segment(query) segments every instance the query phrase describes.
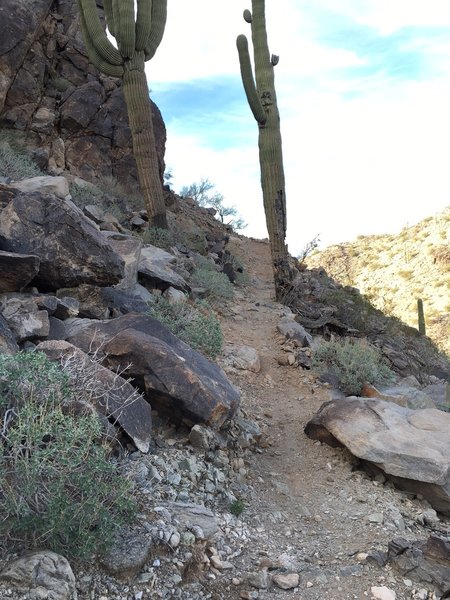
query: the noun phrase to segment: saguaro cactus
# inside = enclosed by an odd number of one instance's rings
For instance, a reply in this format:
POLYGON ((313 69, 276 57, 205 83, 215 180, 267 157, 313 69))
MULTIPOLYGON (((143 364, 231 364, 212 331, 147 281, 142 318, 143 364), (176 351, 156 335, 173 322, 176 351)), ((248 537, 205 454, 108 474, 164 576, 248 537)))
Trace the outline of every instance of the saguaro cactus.
POLYGON ((110 42, 100 20, 96 5, 96 0, 78 0, 82 33, 90 60, 96 67, 107 75, 122 78, 124 93, 132 136, 134 157, 136 161, 140 185, 151 226, 167 228, 166 212, 159 172, 153 129, 151 105, 145 72, 145 62, 153 57, 162 39, 167 15, 167 0, 137 0, 136 18, 134 0, 103 0, 107 25, 110 32, 117 42, 117 48, 110 42))
POLYGON ((251 109, 259 128, 259 154, 264 207, 269 236, 277 297, 282 295, 283 287, 290 279, 287 248, 285 243, 287 222, 286 217, 286 202, 280 121, 275 88, 274 67, 278 62, 278 57, 269 54, 267 38, 265 14, 265 0, 252 0, 252 12, 245 10, 243 15, 245 21, 251 25, 251 29, 254 54, 255 78, 252 69, 246 35, 239 35, 236 42, 239 56, 240 68, 244 89, 251 109))
POLYGON ((418 317, 418 329, 420 334, 422 335, 426 335, 426 329, 424 313, 423 300, 421 299, 417 299, 418 317))

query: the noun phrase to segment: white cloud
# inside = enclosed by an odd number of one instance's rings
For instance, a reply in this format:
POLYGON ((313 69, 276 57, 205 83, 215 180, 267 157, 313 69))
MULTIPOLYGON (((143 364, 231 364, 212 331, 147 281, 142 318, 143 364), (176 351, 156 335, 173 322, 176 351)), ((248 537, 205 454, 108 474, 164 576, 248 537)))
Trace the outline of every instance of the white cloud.
POLYGON ((417 26, 421 27, 432 26, 439 26, 446 27, 450 26, 450 4, 447 0, 369 0, 370 8, 366 16, 359 19, 359 22, 375 27, 383 34, 388 34, 407 26, 417 26))

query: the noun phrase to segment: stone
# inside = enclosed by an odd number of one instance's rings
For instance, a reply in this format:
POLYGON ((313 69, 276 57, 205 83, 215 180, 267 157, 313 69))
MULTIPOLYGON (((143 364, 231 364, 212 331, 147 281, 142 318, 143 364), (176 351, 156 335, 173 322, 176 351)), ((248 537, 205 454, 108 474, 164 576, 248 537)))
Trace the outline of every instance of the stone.
POLYGON ((64 199, 69 196, 69 185, 67 179, 62 176, 39 176, 22 180, 11 185, 16 189, 25 194, 31 194, 36 192, 42 194, 50 194, 56 196, 57 198, 64 199))
POLYGON ((286 339, 291 339, 296 341, 300 347, 307 347, 311 346, 312 340, 312 336, 304 329, 305 328, 292 318, 288 316, 284 316, 286 317, 282 317, 277 325, 277 331, 283 335, 284 335, 286 339))
POLYGON ((7 565, 0 573, 0 579, 7 582, 17 588, 21 593, 25 593, 30 600, 44 598, 51 600, 77 600, 76 581, 70 565, 66 558, 53 552, 45 550, 40 552, 33 552, 17 559, 7 565))
POLYGON ((385 586, 377 587, 379 586, 372 586, 371 588, 372 600, 396 600, 397 597, 395 592, 385 586))
POLYGON ((383 388, 379 390, 372 385, 365 383, 361 391, 361 396, 365 397, 378 398, 389 402, 393 402, 401 406, 413 409, 431 408, 435 408, 436 406, 432 398, 423 391, 414 387, 402 385, 383 388))
POLYGON ((190 289, 185 279, 173 270, 172 265, 176 262, 176 258, 171 254, 159 248, 149 245, 142 247, 138 271, 140 277, 148 286, 159 289, 165 289, 171 286, 176 289, 186 292, 190 289))
POLYGON ((163 505, 172 516, 172 522, 180 527, 190 530, 195 534, 195 527, 197 532, 201 531, 202 536, 201 539, 208 540, 212 538, 219 530, 219 526, 217 518, 211 510, 201 505, 179 502, 168 502, 163 505))
POLYGON ((106 354, 105 365, 114 370, 128 367, 127 374, 150 401, 153 407, 175 419, 183 418, 195 423, 201 422, 214 428, 219 428, 235 414, 239 404, 239 393, 218 366, 177 338, 159 321, 147 315, 128 314, 111 320, 94 322, 80 319, 72 321, 68 341, 87 352, 99 348, 106 354))
POLYGON ((7 322, 5 318, 0 314, 0 354, 9 354, 7 355, 15 354, 19 349, 17 342, 13 333, 9 327, 7 322))
POLYGON ((139 572, 148 560, 153 544, 151 536, 145 531, 123 527, 115 537, 113 544, 105 554, 99 559, 101 564, 109 573, 123 577, 133 577, 139 572))
POLYGON ((86 284, 82 284, 73 288, 62 288, 57 291, 57 295, 62 297, 69 296, 75 298, 79 304, 79 316, 83 318, 94 319, 105 319, 122 315, 129 313, 142 313, 146 314, 148 311, 148 300, 144 300, 139 290, 134 287, 129 289, 122 289, 119 287, 102 287, 86 284))
POLYGON ((120 426, 131 439, 139 450, 144 453, 148 452, 150 447, 152 427, 151 407, 136 391, 133 386, 118 374, 111 371, 97 362, 93 361, 81 350, 66 341, 46 341, 38 344, 37 349, 43 352, 53 361, 70 360, 74 366, 70 372, 79 372, 90 373, 90 388, 92 392, 92 402, 98 412, 120 426))
POLYGON ((40 258, 40 267, 34 285, 45 290, 53 290, 63 287, 77 286, 84 283, 108 286, 119 282, 124 277, 124 262, 113 250, 102 234, 95 229, 72 202, 36 192, 32 194, 19 194, 0 212, 0 245, 2 249, 11 252, 33 254, 40 258))
POLYGON ((436 409, 427 409, 413 410, 376 398, 361 398, 351 397, 344 400, 333 400, 322 405, 318 412, 306 425, 305 432, 311 438, 336 446, 344 445, 370 469, 381 470, 397 487, 422 494, 430 503, 435 510, 450 516, 450 423, 450 414, 436 409))
POLYGON ((250 371, 254 373, 260 373, 261 367, 259 356, 256 350, 249 346, 243 345, 233 349, 231 354, 232 358, 232 363, 234 367, 242 370, 246 370, 250 371))
POLYGON ((162 294, 165 299, 171 304, 177 304, 186 301, 187 295, 182 291, 171 286, 169 286, 162 294))
POLYGON ((296 573, 275 573, 272 575, 272 579, 275 585, 281 589, 285 590, 292 589, 298 587, 300 580, 300 576, 296 573))
POLYGON ((119 289, 128 290, 137 284, 138 270, 142 246, 142 242, 134 237, 114 232, 103 231, 103 234, 106 238, 113 249, 124 261, 124 278, 115 287, 119 289))
POLYGON ((69 296, 63 296, 61 297, 57 297, 57 305, 54 312, 52 316, 53 316, 61 320, 64 320, 78 316, 79 312, 79 304, 78 300, 69 296))
POLYGON ((253 587, 257 589, 268 589, 271 584, 271 576, 266 568, 262 570, 257 572, 251 573, 247 576, 247 583, 253 587))
POLYGON ((212 432, 207 428, 201 425, 197 424, 192 427, 189 436, 189 443, 196 448, 204 450, 209 450, 211 446, 212 440, 212 432))
POLYGON ((39 310, 38 306, 33 302, 32 298, 13 297, 2 301, 0 310, 7 323, 10 330, 13 334, 18 343, 24 342, 27 340, 34 340, 38 338, 45 338, 49 333, 49 316, 47 310, 39 310))
POLYGON ((450 537, 440 537, 436 535, 432 535, 426 540, 418 540, 412 541, 401 538, 397 538, 388 543, 388 561, 392 567, 402 575, 406 575, 414 581, 418 582, 422 582, 436 586, 443 594, 450 591, 450 537))
POLYGON ((37 256, 28 254, 19 254, 0 250, 0 293, 15 292, 20 291, 27 286, 38 273, 40 261, 37 256))

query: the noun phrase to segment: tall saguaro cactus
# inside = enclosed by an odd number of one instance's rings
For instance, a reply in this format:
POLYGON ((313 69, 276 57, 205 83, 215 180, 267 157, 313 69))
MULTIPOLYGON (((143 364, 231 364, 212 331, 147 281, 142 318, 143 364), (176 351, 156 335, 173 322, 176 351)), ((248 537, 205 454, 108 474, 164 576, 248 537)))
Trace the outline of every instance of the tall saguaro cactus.
POLYGON ((167 0, 138 0, 135 18, 135 0, 103 0, 107 25, 110 32, 117 42, 117 48, 110 42, 100 20, 95 0, 78 0, 82 33, 90 60, 96 67, 107 75, 122 78, 124 93, 132 136, 134 157, 136 161, 140 184, 151 226, 167 228, 166 212, 159 172, 153 129, 151 105, 145 72, 145 62, 153 57, 163 37, 167 14, 167 0))
POLYGON ((286 202, 280 121, 275 88, 274 67, 278 62, 278 57, 269 54, 265 15, 265 0, 252 0, 252 12, 245 10, 243 15, 245 21, 251 25, 251 30, 254 54, 255 76, 253 76, 247 37, 239 34, 236 41, 239 56, 240 68, 244 89, 251 109, 259 128, 259 155, 264 207, 269 236, 277 297, 281 296, 283 287, 290 279, 287 248, 285 243, 287 223, 286 216, 286 202))

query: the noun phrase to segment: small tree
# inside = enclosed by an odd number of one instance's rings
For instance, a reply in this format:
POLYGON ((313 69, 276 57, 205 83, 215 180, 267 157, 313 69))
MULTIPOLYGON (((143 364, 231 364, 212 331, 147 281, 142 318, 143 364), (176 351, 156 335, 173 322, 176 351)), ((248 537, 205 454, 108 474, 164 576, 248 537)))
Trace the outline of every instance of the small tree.
POLYGON ((216 186, 207 179, 202 179, 199 183, 195 182, 189 186, 184 186, 181 191, 181 196, 191 198, 200 206, 207 207, 211 207, 215 209, 220 220, 224 224, 231 227, 235 230, 240 230, 246 228, 247 224, 238 214, 236 207, 232 206, 224 206, 224 196, 220 193, 208 194, 216 186), (235 217, 230 220, 226 221, 226 217, 235 217))

